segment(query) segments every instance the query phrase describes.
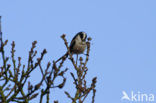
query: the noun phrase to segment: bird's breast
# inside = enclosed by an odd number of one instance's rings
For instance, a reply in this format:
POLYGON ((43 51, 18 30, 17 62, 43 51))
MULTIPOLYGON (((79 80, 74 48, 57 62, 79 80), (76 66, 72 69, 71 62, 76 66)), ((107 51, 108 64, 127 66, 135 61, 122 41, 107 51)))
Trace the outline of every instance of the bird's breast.
POLYGON ((83 42, 77 43, 79 42, 75 43, 75 45, 72 50, 73 53, 76 54, 81 54, 85 51, 86 47, 86 43, 81 43, 83 42))

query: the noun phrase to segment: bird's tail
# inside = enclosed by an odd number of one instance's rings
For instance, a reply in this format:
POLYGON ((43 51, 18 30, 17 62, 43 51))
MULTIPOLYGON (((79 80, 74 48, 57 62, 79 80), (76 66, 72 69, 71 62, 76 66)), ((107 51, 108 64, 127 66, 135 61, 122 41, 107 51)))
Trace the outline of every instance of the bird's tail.
POLYGON ((56 63, 62 59, 65 58, 65 60, 68 56, 68 52, 61 57, 54 63, 56 63))

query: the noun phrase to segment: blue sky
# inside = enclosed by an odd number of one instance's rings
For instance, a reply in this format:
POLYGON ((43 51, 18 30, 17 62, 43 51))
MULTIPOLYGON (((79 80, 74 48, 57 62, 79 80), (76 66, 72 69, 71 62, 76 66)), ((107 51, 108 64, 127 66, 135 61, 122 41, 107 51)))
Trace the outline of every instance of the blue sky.
MULTIPOLYGON (((14 40, 16 44, 16 56, 22 56, 23 63, 25 63, 27 58, 28 52, 32 41, 37 40, 38 44, 37 49, 40 51, 45 48, 47 49, 48 53, 45 58, 45 62, 55 60, 61 56, 66 50, 66 49, 60 37, 63 33, 67 34, 68 41, 70 41, 75 34, 80 31, 85 31, 92 39, 91 52, 90 56, 90 60, 88 64, 89 72, 88 70, 87 80, 91 80, 94 76, 98 77, 96 100, 95 103, 122 103, 121 99, 122 95, 122 91, 126 91, 128 94, 132 91, 136 92, 147 93, 147 94, 152 93, 156 95, 156 80, 155 82, 156 74, 156 5, 156 0, 79 0, 75 1, 71 0, 28 0, 0 0, 0 14, 3 18, 2 19, 2 23, 3 37, 9 40, 9 43, 14 40)), ((69 81, 67 81, 66 87, 62 91, 56 90, 52 90, 55 96, 53 96, 52 100, 57 99, 62 103, 66 103, 64 101, 70 102, 62 92, 65 90, 73 91, 70 89, 70 77, 69 72, 65 76, 69 77, 69 81)), ((35 82, 39 78, 40 78, 36 71, 33 75, 32 81, 35 82)), ((70 69, 71 72, 73 68, 69 62, 67 65, 70 69)), ((8 50, 7 54, 9 54, 10 44, 6 50, 8 50)), ((84 103, 89 103, 89 98, 88 100, 84 103)))

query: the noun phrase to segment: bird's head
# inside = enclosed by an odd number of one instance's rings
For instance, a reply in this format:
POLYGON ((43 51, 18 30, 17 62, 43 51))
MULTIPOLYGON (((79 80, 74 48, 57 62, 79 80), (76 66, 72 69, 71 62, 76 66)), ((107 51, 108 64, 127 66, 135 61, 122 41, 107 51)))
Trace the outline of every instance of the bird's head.
POLYGON ((82 41, 86 41, 87 35, 85 32, 78 32, 77 35, 79 35, 82 41))

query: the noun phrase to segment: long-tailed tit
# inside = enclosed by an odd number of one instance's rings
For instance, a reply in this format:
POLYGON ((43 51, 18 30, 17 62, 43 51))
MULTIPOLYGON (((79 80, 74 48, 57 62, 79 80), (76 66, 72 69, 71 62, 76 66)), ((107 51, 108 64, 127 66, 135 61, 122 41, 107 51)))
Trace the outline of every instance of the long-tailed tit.
MULTIPOLYGON (((76 55, 81 54, 85 51, 87 44, 86 46, 86 42, 87 34, 84 32, 78 32, 73 38, 70 44, 70 48, 69 46, 70 52, 72 54, 78 54, 76 55)), ((56 63, 62 59, 63 58, 67 58, 69 54, 68 55, 68 51, 67 53, 57 60, 56 63)))

